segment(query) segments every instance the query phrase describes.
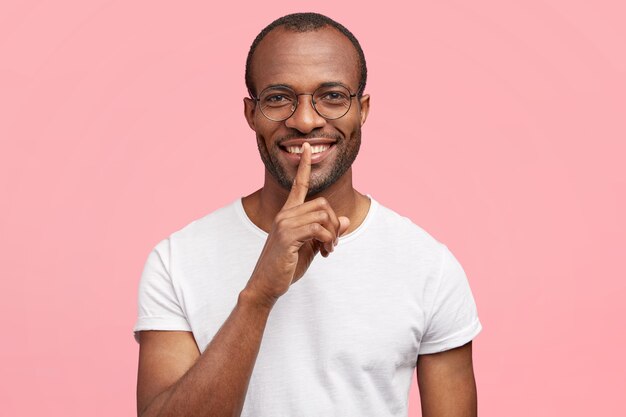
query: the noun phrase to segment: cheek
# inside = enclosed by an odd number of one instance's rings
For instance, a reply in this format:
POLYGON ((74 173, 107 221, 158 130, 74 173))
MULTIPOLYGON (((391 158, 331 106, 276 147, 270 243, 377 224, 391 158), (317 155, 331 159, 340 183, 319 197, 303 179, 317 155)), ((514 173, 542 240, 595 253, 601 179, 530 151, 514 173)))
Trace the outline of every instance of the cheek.
POLYGON ((262 140, 266 145, 268 149, 272 148, 275 141, 278 136, 278 132, 281 126, 276 126, 270 125, 263 121, 257 121, 257 127, 256 132, 257 140, 262 140))
POLYGON ((344 138, 351 138, 355 133, 355 132, 359 130, 361 125, 360 122, 360 118, 356 115, 352 115, 352 110, 350 113, 351 117, 349 119, 347 115, 343 117, 347 118, 339 123, 335 123, 334 128, 340 132, 344 138))

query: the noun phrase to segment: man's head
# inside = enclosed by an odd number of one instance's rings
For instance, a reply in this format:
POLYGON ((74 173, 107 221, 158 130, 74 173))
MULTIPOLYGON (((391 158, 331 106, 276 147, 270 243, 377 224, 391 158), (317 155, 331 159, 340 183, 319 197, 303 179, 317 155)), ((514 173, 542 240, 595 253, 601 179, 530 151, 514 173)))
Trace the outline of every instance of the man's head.
POLYGON ((275 181, 285 189, 289 189, 295 175, 299 159, 298 151, 304 141, 310 142, 314 151, 309 194, 314 195, 327 188, 347 173, 358 153, 361 139, 361 126, 365 121, 369 108, 369 97, 363 94, 367 73, 363 53, 355 37, 340 24, 324 16, 311 13, 303 13, 282 17, 263 29, 252 44, 246 64, 246 82, 251 98, 244 99, 246 119, 256 134, 260 154, 267 170, 275 181), (314 108, 311 94, 323 85, 340 85, 316 96, 316 104, 314 108), (273 117, 275 108, 284 104, 286 113, 282 112, 280 117, 273 117), (332 114, 346 114, 337 118, 329 117, 325 110, 335 106, 332 114), (347 91, 347 97, 341 101, 343 108, 337 104, 340 91, 347 91))

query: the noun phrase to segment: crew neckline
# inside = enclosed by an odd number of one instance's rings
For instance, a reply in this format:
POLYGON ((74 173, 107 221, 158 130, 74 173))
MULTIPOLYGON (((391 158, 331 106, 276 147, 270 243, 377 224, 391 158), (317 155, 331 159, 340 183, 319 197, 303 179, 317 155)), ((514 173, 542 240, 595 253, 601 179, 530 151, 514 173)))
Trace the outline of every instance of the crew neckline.
MULTIPOLYGON (((370 200, 370 206, 366 215, 361 224, 353 231, 343 236, 339 237, 340 242, 345 243, 353 240, 366 230, 371 221, 377 211, 379 204, 376 200, 372 198, 370 194, 365 194, 370 200)), ((243 197, 239 197, 234 203, 236 211, 246 227, 255 234, 265 240, 269 234, 253 223, 245 211, 242 201, 243 197)))

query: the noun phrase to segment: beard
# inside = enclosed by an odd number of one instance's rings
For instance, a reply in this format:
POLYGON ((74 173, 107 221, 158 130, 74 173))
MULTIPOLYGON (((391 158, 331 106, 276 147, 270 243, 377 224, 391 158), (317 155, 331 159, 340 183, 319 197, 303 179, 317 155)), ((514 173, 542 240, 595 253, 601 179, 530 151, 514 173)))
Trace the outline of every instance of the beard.
MULTIPOLYGON (((323 191, 333 184, 346 173, 353 163, 359 151, 361 142, 361 129, 359 125, 349 139, 336 135, 326 134, 322 132, 313 131, 304 137, 305 139, 318 138, 322 137, 332 139, 336 141, 333 145, 335 148, 335 160, 328 172, 320 173, 315 173, 314 164, 312 167, 310 182, 307 196, 313 196, 323 191)), ((302 138, 302 134, 296 134, 284 137, 276 141, 271 146, 271 152, 267 147, 265 141, 257 135, 257 144, 261 158, 267 170, 278 183, 288 191, 292 188, 292 184, 295 177, 295 173, 292 175, 287 173, 285 166, 282 165, 278 156, 283 151, 279 145, 282 141, 297 137, 302 138)))

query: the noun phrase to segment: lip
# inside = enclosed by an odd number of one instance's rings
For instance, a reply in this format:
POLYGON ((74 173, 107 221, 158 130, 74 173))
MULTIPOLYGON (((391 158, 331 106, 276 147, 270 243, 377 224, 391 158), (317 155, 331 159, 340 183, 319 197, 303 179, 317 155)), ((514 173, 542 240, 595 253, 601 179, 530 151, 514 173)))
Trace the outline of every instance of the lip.
POLYGON ((284 145, 280 146, 281 150, 285 156, 285 157, 291 164, 296 165, 300 164, 301 154, 290 153, 282 146, 299 146, 306 142, 313 146, 324 144, 330 145, 329 148, 322 152, 311 155, 311 164, 313 165, 319 163, 328 157, 335 149, 335 141, 327 139, 313 140, 305 140, 300 139, 296 140, 291 140, 283 142, 284 145))

